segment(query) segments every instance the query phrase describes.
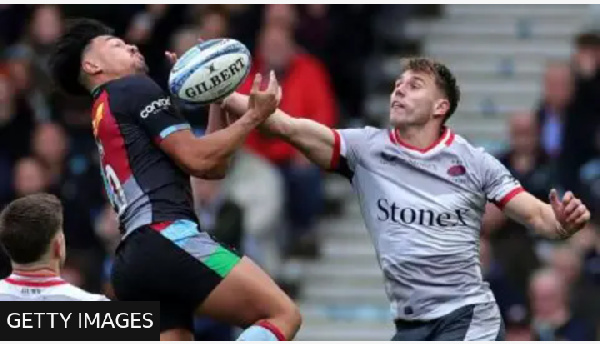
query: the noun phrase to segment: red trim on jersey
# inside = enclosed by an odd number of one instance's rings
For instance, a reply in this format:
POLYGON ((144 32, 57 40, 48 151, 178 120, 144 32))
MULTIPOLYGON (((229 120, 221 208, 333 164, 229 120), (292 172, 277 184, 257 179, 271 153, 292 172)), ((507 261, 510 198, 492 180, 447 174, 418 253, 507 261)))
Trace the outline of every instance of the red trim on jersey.
POLYGON ((151 224, 150 227, 151 228, 160 232, 170 226, 173 222, 174 221, 163 221, 165 222, 160 222, 151 224))
POLYGON ((454 132, 450 131, 449 138, 445 141, 445 145, 448 146, 450 146, 454 140, 455 136, 454 132))
POLYGON ((417 151, 421 153, 425 153, 436 147, 439 144, 445 139, 447 134, 448 134, 449 130, 448 128, 444 127, 443 131, 439 138, 437 140, 427 147, 423 149, 413 146, 408 143, 404 142, 400 137, 398 129, 394 130, 395 138, 398 144, 408 149, 417 151))
POLYGON ((96 101, 94 108, 99 108, 101 103, 103 103, 101 114, 94 114, 95 117, 101 116, 101 120, 97 120, 97 137, 104 149, 104 153, 102 157, 102 168, 109 164, 114 171, 121 184, 125 183, 129 179, 132 174, 127 153, 125 142, 116 119, 111 111, 109 98, 107 93, 104 91, 96 101))
POLYGON ((7 278, 3 280, 10 284, 23 286, 34 287, 48 287, 67 284, 67 282, 63 280, 57 279, 42 282, 38 281, 23 280, 19 279, 7 278))
POLYGON ((397 144, 397 142, 395 138, 394 132, 393 130, 389 130, 389 137, 391 142, 395 144, 397 144))
POLYGON ((12 274, 19 276, 37 278, 41 278, 58 277, 58 276, 53 270, 49 269, 43 269, 37 271, 47 270, 50 273, 35 273, 26 271, 18 270, 14 270, 14 268, 12 274))
POLYGON ((336 131, 338 130, 331 129, 334 135, 334 144, 333 151, 330 164, 330 168, 333 170, 337 168, 339 165, 340 156, 341 152, 341 139, 340 134, 336 131))
POLYGON ((503 209, 507 203, 511 200, 517 195, 525 191, 524 188, 519 186, 520 187, 517 187, 511 191, 500 200, 501 201, 496 202, 496 205, 501 209, 503 209))
POLYGON ((273 324, 266 320, 262 320, 257 323, 257 325, 266 329, 270 331, 270 332, 274 334, 278 341, 286 341, 285 335, 273 324))

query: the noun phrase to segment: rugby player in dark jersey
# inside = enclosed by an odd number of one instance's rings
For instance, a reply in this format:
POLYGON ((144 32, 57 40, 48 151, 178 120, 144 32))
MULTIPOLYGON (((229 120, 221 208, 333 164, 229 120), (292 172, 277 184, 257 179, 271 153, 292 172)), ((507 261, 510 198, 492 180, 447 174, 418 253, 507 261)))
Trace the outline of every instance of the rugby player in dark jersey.
POLYGON ((112 278, 116 296, 121 300, 157 300, 161 302, 160 313, 161 340, 190 340, 194 314, 202 314, 246 329, 239 338, 247 340, 275 340, 292 339, 299 328, 301 319, 297 308, 285 293, 256 265, 219 244, 199 228, 193 209, 189 176, 204 178, 223 178, 230 158, 249 133, 266 119, 278 107, 277 82, 273 77, 266 91, 259 91, 260 75, 255 78, 250 109, 240 119, 228 125, 219 105, 211 105, 206 136, 197 138, 164 91, 148 76, 144 58, 134 46, 113 35, 111 29, 96 21, 82 19, 73 22, 57 43, 50 59, 51 73, 59 87, 71 94, 91 94, 94 100, 91 116, 93 131, 101 159, 102 173, 108 197, 119 217, 122 240, 116 252, 112 278))

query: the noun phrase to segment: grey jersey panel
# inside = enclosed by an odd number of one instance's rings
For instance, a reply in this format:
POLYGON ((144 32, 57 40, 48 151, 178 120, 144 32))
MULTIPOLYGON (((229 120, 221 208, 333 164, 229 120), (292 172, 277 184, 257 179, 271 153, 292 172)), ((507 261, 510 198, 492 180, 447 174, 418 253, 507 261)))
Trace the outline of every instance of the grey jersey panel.
POLYGON ((481 222, 487 199, 501 203, 504 197, 519 187, 518 183, 495 158, 481 150, 474 148, 463 139, 447 130, 441 141, 432 149, 424 153, 411 150, 392 142, 389 131, 371 128, 338 130, 341 137, 340 152, 353 172, 352 183, 359 199, 361 210, 385 278, 385 288, 395 318, 410 319, 436 319, 466 305, 493 302, 494 298, 487 284, 483 281, 479 261, 479 239, 481 222))

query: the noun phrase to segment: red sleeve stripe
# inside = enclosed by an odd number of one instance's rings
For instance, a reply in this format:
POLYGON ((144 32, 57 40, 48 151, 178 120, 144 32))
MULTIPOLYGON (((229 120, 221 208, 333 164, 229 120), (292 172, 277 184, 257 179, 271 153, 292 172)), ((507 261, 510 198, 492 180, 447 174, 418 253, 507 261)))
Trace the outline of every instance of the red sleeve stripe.
POLYGON ((272 333, 276 337, 278 341, 286 341, 286 339, 283 333, 275 325, 270 322, 266 320, 262 320, 257 323, 257 325, 266 329, 272 333))
POLYGON ((339 165, 340 156, 341 144, 341 139, 340 135, 336 130, 332 129, 332 131, 334 135, 334 142, 333 153, 331 159, 330 165, 330 169, 333 170, 337 169, 339 165))
POLYGON ((522 187, 517 187, 511 191, 500 200, 501 201, 496 202, 496 205, 501 209, 503 209, 507 203, 517 195, 525 191, 522 187))

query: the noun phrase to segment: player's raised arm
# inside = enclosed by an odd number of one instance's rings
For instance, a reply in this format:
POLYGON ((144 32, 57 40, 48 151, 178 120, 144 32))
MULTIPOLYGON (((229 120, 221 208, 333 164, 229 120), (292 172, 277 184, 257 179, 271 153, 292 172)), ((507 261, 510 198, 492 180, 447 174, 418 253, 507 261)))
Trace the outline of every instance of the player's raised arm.
MULTIPOLYGON (((209 134, 197 139, 188 129, 172 133, 160 141, 160 147, 191 175, 201 178, 223 178, 225 174, 229 160, 236 150, 244 141, 249 133, 260 124, 271 114, 275 111, 277 105, 276 94, 276 88, 270 87, 265 91, 259 90, 261 78, 258 74, 252 88, 249 107, 239 119, 224 129, 223 124, 209 123, 209 131, 216 130, 217 127, 223 129, 209 133, 209 134)), ((213 107, 211 111, 212 120, 222 120, 223 114, 213 107)))
MULTIPOLYGON (((298 149, 308 158, 317 165, 326 170, 335 168, 335 146, 337 141, 339 155, 339 139, 336 140, 336 136, 333 130, 313 120, 293 117, 278 109, 260 126, 261 130, 271 135, 281 138, 298 149)), ((238 93, 234 93, 225 99, 222 106, 224 108, 234 116, 238 116, 246 111, 251 105, 251 101, 249 97, 238 93)), ((273 72, 270 72, 270 86, 279 88, 277 81, 273 72)))
POLYGON ((541 201, 523 189, 519 183, 501 163, 489 154, 484 153, 480 158, 482 164, 481 175, 484 191, 488 199, 494 203, 509 217, 548 238, 563 239, 567 238, 582 228, 590 220, 590 214, 585 205, 570 192, 566 193, 562 201, 559 200, 555 190, 550 192, 550 204, 541 201))
POLYGON ((550 204, 545 203, 527 192, 522 192, 507 203, 504 209, 506 214, 510 217, 523 224, 550 238, 565 239, 569 237, 578 231, 586 225, 590 218, 590 213, 584 204, 570 192, 566 192, 562 200, 558 198, 556 190, 552 189, 549 196, 550 204))

